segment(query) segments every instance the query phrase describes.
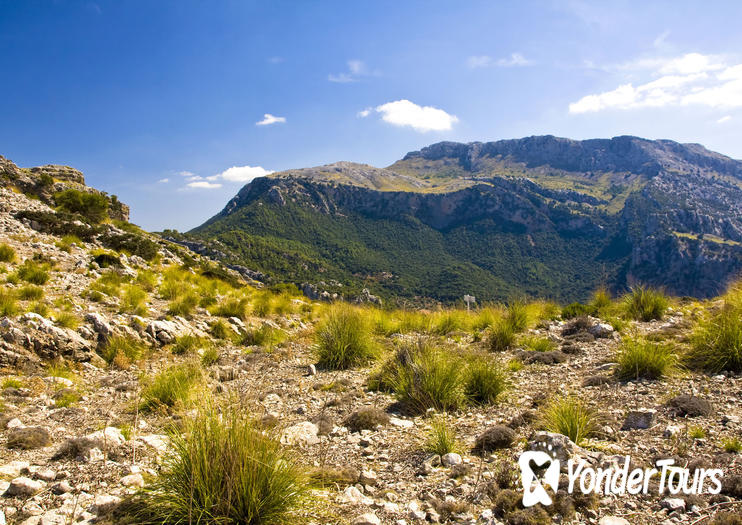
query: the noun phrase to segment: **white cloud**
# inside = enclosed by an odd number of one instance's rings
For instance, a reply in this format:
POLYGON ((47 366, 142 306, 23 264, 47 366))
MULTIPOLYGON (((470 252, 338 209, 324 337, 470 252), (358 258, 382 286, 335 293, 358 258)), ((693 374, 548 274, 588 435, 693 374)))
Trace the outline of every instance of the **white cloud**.
POLYGON ((157 181, 159 183, 167 183, 169 182, 169 178, 164 178, 157 181))
POLYGON ((720 118, 716 121, 718 124, 722 124, 727 122, 731 120, 733 118, 729 115, 727 115, 720 118))
POLYGON ((217 175, 217 177, 223 180, 233 182, 242 182, 246 183, 251 181, 255 178, 265 176, 273 172, 265 169, 259 166, 254 167, 250 166, 234 166, 217 175))
POLYGON ((357 117, 361 118, 365 118, 369 116, 373 110, 373 108, 366 108, 357 112, 357 117))
POLYGON ((466 66, 472 69, 489 67, 493 66, 504 67, 517 67, 528 66, 534 63, 530 60, 525 58, 521 53, 516 52, 507 57, 495 60, 491 57, 486 55, 473 56, 467 57, 466 66))
POLYGON ((261 121, 256 122, 256 125, 261 126, 270 125, 278 123, 286 123, 286 117, 280 117, 272 115, 273 114, 266 113, 261 121))
POLYGON ((196 182, 191 182, 187 184, 187 188, 198 189, 214 189, 221 188, 222 184, 218 183, 214 183, 206 181, 194 181, 196 182))
POLYGON ((641 70, 650 70, 651 75, 657 78, 636 85, 632 82, 623 83, 613 90, 587 95, 569 105, 569 112, 578 114, 606 110, 625 110, 652 107, 664 107, 698 105, 713 108, 735 108, 742 107, 742 64, 734 65, 726 65, 718 56, 691 53, 671 59, 642 59, 618 68, 633 75, 642 74, 641 70))
POLYGON ((192 177, 196 176, 196 174, 190 171, 181 171, 177 174, 183 177, 192 177))
POLYGON ((374 110, 381 115, 382 120, 393 125, 403 127, 411 127, 419 132, 438 131, 450 130, 453 124, 458 122, 458 117, 449 114, 443 110, 430 106, 420 106, 408 100, 404 99, 377 106, 374 110))

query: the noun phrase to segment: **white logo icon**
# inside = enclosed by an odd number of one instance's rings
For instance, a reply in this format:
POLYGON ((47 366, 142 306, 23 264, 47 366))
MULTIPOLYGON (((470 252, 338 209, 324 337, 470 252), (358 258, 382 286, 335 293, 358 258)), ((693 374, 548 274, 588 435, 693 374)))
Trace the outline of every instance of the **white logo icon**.
POLYGON ((550 463, 543 476, 543 482, 555 492, 558 490, 560 470, 560 464, 559 460, 553 458, 545 452, 541 451, 527 451, 521 454, 518 462, 521 472, 521 478, 524 492, 522 502, 523 506, 527 508, 539 503, 547 506, 552 504, 552 500, 539 479, 533 471, 530 465, 531 461, 538 467, 542 467, 548 463, 550 463))

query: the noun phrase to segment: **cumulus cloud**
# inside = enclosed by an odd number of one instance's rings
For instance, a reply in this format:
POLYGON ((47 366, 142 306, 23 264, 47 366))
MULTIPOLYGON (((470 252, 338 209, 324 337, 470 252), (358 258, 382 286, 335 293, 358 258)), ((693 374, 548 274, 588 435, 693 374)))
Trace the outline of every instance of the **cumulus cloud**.
POLYGON ((256 121, 256 125, 263 126, 286 122, 286 118, 272 115, 273 114, 265 113, 263 119, 257 122, 256 121))
MULTIPOLYGON (((441 109, 430 106, 420 106, 406 99, 402 99, 377 106, 372 110, 381 115, 382 120, 393 125, 403 127, 410 127, 419 132, 438 131, 443 131, 450 130, 455 123, 458 122, 458 118, 441 109)), ((364 117, 369 115, 372 111, 370 108, 359 112, 359 116, 364 117)))
POLYGON ((532 65, 534 62, 524 57, 521 53, 515 52, 508 57, 502 58, 496 60, 489 56, 485 55, 472 56, 468 57, 466 62, 467 66, 472 69, 489 67, 493 66, 502 67, 520 67, 532 65))
POLYGON ((569 112, 575 114, 612 110, 625 110, 641 108, 684 106, 694 105, 726 109, 742 107, 742 64, 730 65, 723 62, 718 56, 690 53, 679 57, 664 60, 656 59, 643 59, 623 68, 635 75, 640 74, 642 69, 650 71, 650 77, 656 78, 635 85, 631 82, 621 84, 612 90, 586 95, 569 105, 569 112))
POLYGON ((187 184, 187 188, 198 189, 214 189, 221 188, 223 184, 206 181, 195 181, 187 184))
POLYGON ((235 182, 241 182, 245 183, 251 181, 255 178, 265 176, 274 172, 265 169, 259 166, 251 167, 253 166, 234 166, 217 175, 218 178, 226 181, 235 182))

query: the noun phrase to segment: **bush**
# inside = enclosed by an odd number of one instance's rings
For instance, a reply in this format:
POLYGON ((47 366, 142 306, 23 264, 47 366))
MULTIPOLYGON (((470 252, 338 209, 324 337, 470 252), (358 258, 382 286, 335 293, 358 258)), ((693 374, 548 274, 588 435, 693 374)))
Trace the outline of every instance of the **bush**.
POLYGON ((359 432, 363 430, 375 430, 380 425, 385 425, 389 423, 390 419, 388 415, 383 411, 375 407, 364 407, 354 412, 345 420, 345 424, 351 432, 359 432))
POLYGON ((145 381, 146 386, 142 389, 142 409, 151 410, 161 407, 165 407, 169 409, 189 407, 195 398, 196 387, 200 385, 203 379, 200 366, 192 361, 180 364, 172 365, 145 381))
POLYGON ((122 368, 126 368, 132 362, 139 360, 143 355, 146 350, 146 346, 140 340, 127 336, 111 336, 103 347, 101 353, 105 361, 110 364, 115 364, 122 368))
POLYGON ((75 235, 69 234, 63 236, 60 240, 55 243, 59 249, 68 253, 71 251, 72 246, 83 246, 83 241, 75 235))
POLYGON ((18 308, 16 295, 14 294, 12 290, 5 288, 0 288, 0 316, 13 316, 17 315, 19 310, 18 308))
POLYGON ((121 234, 115 233, 105 233, 99 236, 99 240, 106 248, 120 252, 124 252, 141 257, 147 261, 153 260, 158 255, 158 245, 144 234, 125 233, 121 234))
POLYGON ((140 316, 145 316, 148 312, 146 303, 147 299, 147 293, 137 285, 129 285, 124 288, 119 305, 120 312, 140 316))
POLYGON ((613 301, 610 292, 605 288, 598 288, 593 295, 590 304, 595 310, 596 312, 600 312, 611 307, 613 305, 613 301))
POLYGON ((410 413, 424 413, 429 407, 441 411, 456 410, 465 403, 463 369, 460 360, 451 357, 449 353, 420 340, 418 343, 403 348, 396 354, 396 368, 390 377, 391 387, 402 406, 410 413))
POLYGON ((186 423, 185 433, 173 435, 170 450, 164 458, 160 475, 148 486, 123 505, 122 512, 126 517, 116 522, 125 522, 152 525, 165 523, 236 524, 256 525, 298 522, 296 515, 301 508, 308 486, 304 472, 294 458, 240 410, 231 409, 222 414, 212 408, 200 410, 196 417, 186 423))
POLYGON ((440 416, 435 418, 431 421, 431 428, 428 434, 425 446, 425 451, 442 456, 448 453, 454 452, 458 450, 455 430, 447 424, 445 418, 440 416))
POLYGON ((465 376, 465 396, 472 402, 478 404, 492 404, 497 402, 498 397, 507 389, 507 376, 501 363, 484 357, 478 357, 470 360, 466 369, 465 376))
POLYGON ((99 223, 106 219, 108 214, 109 199, 103 195, 96 193, 89 193, 73 189, 69 189, 58 193, 54 196, 56 204, 60 210, 81 215, 92 223, 99 223))
POLYGON ((332 369, 344 369, 369 362, 377 356, 377 348, 371 336, 370 327, 366 316, 357 309, 345 304, 339 304, 331 307, 326 317, 317 329, 315 336, 318 359, 318 365, 332 369))
POLYGON ((18 291, 18 298, 22 300, 38 300, 42 298, 44 294, 43 288, 33 285, 27 285, 22 287, 18 291))
POLYGON ((625 313, 632 319, 645 322, 662 319, 669 305, 669 300, 665 294, 661 291, 641 286, 632 287, 630 293, 625 296, 623 300, 625 313))
POLYGON ((0 262, 7 263, 11 263, 15 260, 16 256, 15 250, 11 246, 6 243, 0 243, 0 262))
POLYGON ((234 330, 230 327, 228 323, 221 319, 219 319, 213 322, 212 322, 209 329, 209 333, 215 338, 224 340, 232 338, 235 334, 234 330))
POLYGON ((676 356, 669 345, 663 343, 653 342, 637 337, 624 337, 616 358, 617 364, 616 373, 619 379, 626 380, 643 378, 650 379, 659 379, 671 373, 674 369, 677 362, 676 356))
POLYGON ((717 373, 725 370, 735 372, 742 372, 742 306, 728 302, 719 311, 708 319, 699 321, 691 339, 691 349, 687 356, 687 361, 691 367, 707 370, 712 373, 717 373))
POLYGON ((492 327, 489 334, 488 341, 489 350, 493 352, 501 352, 510 349, 515 342, 516 334, 510 323, 504 320, 501 320, 492 327))
POLYGON ((564 435, 578 445, 585 439, 593 435, 598 427, 598 418, 596 412, 586 406, 576 398, 570 397, 558 397, 551 401, 545 408, 543 419, 543 429, 564 435))
POLYGON ((566 320, 587 315, 594 315, 597 313, 597 309, 590 305, 586 305, 578 302, 574 302, 564 307, 561 312, 561 317, 566 320))
POLYGON ((17 272, 18 277, 22 280, 37 285, 44 285, 49 279, 49 274, 47 270, 47 266, 34 263, 33 261, 27 259, 18 269, 17 272))

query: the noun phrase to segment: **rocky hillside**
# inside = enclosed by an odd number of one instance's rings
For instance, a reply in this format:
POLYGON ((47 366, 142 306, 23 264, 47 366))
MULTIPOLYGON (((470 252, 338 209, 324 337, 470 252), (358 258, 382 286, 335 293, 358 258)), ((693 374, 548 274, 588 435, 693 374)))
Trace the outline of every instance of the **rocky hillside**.
MULTIPOLYGON (((111 199, 87 199, 69 190, 98 195, 77 179, 70 188, 59 176, 52 177, 55 191, 39 196, 33 170, 22 171, 0 190, 0 523, 38 525, 137 523, 290 523, 362 525, 436 523, 505 525, 592 524, 738 524, 742 507, 741 417, 742 369, 738 338, 742 308, 742 287, 714 301, 676 300, 642 290, 619 301, 599 292, 589 304, 565 307, 544 301, 476 309, 402 310, 313 302, 286 284, 267 288, 180 245, 153 236, 110 214, 111 199), (693 472, 715 468, 724 472, 720 494, 660 494, 655 479, 648 494, 617 496, 569 494, 561 483, 552 505, 523 508, 517 461, 521 451, 544 449, 565 458, 582 458, 594 467, 621 467, 627 459, 644 469, 667 457, 693 472)), ((333 195, 369 190, 344 184, 333 195)), ((502 179, 501 184, 534 185, 529 181, 502 179)), ((276 198, 290 198, 274 186, 276 198)), ((553 224, 569 225, 553 214, 553 224)))
POLYGON ((204 241, 217 241, 230 259, 279 280, 316 283, 333 280, 344 286, 348 297, 364 288, 386 297, 418 296, 453 302, 468 292, 490 301, 524 294, 582 301, 601 283, 618 292, 637 282, 663 287, 674 294, 708 297, 718 294, 742 269, 742 163, 696 145, 629 137, 581 141, 546 136, 494 142, 462 144, 443 142, 412 153, 385 169, 343 162, 321 167, 287 171, 260 178, 245 186, 218 215, 190 233, 204 241))

